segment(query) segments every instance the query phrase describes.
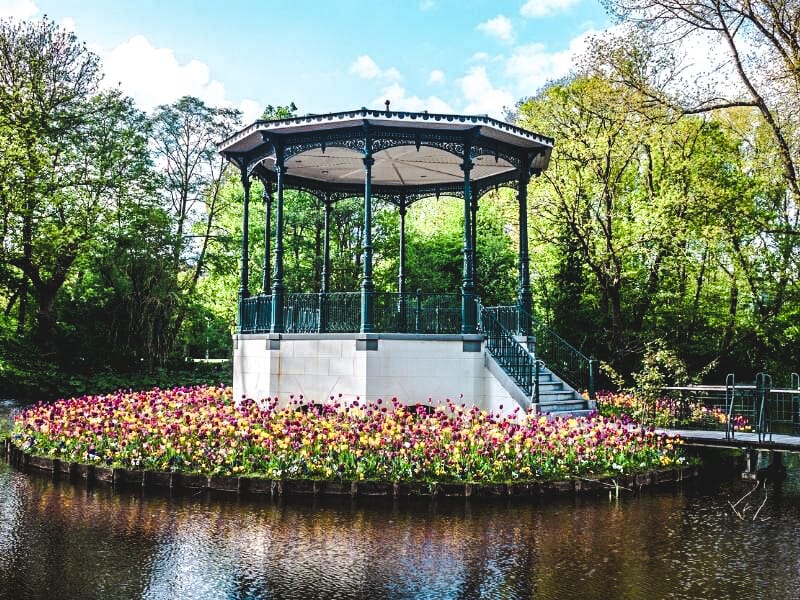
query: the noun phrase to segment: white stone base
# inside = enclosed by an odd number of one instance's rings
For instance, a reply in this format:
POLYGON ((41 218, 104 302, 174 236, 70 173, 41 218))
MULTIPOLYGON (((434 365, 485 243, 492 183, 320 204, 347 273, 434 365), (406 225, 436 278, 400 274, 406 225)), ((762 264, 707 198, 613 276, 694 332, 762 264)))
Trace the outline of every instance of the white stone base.
POLYGON ((401 334, 240 334, 233 337, 233 391, 235 400, 249 399, 260 400, 277 398, 281 405, 302 395, 305 402, 326 403, 333 401, 375 401, 379 398, 388 401, 393 397, 403 404, 410 405, 419 403, 441 405, 448 399, 460 404, 475 405, 488 411, 510 413, 519 405, 485 366, 482 337, 454 335, 428 336, 401 334))

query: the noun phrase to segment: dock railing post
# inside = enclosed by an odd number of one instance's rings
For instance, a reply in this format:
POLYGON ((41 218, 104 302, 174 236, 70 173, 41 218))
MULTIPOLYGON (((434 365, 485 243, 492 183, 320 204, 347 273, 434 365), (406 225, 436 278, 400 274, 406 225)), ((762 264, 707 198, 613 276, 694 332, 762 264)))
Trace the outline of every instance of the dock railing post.
POLYGON ((733 439, 735 434, 735 429, 733 421, 734 417, 734 408, 736 392, 735 380, 735 376, 733 373, 729 373, 726 377, 726 439, 733 439))
MULTIPOLYGON (((797 405, 798 397, 800 394, 796 393, 791 394, 792 401, 792 433, 800 433, 799 428, 800 430, 800 405, 797 405)), ((790 376, 790 389, 795 390, 800 390, 800 373, 792 372, 790 376)))

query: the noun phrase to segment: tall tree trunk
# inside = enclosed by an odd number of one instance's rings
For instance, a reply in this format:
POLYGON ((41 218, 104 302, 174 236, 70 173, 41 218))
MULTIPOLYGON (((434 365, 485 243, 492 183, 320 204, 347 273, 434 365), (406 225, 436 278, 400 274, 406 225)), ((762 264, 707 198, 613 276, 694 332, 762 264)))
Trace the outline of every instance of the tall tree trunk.
POLYGON ((28 297, 28 284, 27 279, 23 279, 18 291, 19 297, 17 328, 17 336, 21 339, 25 333, 25 327, 27 319, 28 297))

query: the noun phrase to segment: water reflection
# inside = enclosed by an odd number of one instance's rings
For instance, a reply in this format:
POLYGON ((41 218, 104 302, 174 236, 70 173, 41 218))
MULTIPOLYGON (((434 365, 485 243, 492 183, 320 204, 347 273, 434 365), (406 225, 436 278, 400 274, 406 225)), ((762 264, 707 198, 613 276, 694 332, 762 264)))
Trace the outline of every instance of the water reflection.
POLYGON ((800 597, 800 487, 797 480, 798 464, 780 496, 771 493, 758 521, 733 518, 726 500, 740 496, 746 485, 735 483, 719 488, 657 491, 637 498, 585 498, 538 505, 519 502, 349 500, 294 499, 284 502, 189 493, 172 497, 117 493, 105 487, 91 489, 16 472, 0 464, 0 598, 181 598, 677 598, 800 597))

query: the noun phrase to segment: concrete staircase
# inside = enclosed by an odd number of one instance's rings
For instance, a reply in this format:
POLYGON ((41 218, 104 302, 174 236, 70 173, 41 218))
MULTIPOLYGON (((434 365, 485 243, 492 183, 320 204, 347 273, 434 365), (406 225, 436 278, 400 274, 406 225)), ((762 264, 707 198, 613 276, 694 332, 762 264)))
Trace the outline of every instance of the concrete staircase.
POLYGON ((567 384, 551 371, 545 367, 540 371, 539 380, 539 402, 536 406, 538 411, 542 414, 555 417, 560 416, 585 416, 591 413, 595 407, 593 403, 567 384))
POLYGON ((564 363, 562 374, 570 381, 581 381, 583 373, 588 374, 589 387, 592 388, 592 361, 545 326, 536 323, 536 336, 526 327, 527 335, 521 335, 520 315, 524 313, 533 324, 533 318, 516 306, 480 307, 482 332, 485 336, 485 366, 499 383, 522 408, 553 417, 564 416, 585 416, 595 409, 595 402, 585 398, 545 364, 551 357, 553 365, 564 363))
POLYGON ((510 374, 500 365, 488 350, 484 354, 485 365, 492 375, 517 403, 525 410, 533 410, 538 413, 553 417, 585 416, 591 413, 595 408, 595 403, 586 398, 546 367, 541 367, 539 375, 539 400, 538 404, 534 402, 535 394, 529 395, 524 392, 510 374))

